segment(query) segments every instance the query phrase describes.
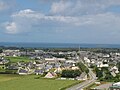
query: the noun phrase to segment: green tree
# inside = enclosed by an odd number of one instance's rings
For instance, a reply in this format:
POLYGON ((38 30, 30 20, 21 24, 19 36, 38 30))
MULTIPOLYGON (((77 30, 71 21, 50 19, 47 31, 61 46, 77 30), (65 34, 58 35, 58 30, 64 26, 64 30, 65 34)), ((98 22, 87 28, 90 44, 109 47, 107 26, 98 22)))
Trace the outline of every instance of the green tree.
POLYGON ((99 69, 96 73, 96 77, 98 77, 98 79, 102 78, 103 76, 103 72, 100 70, 99 69))
POLYGON ((120 72, 120 62, 117 63, 118 69, 120 72))
POLYGON ((84 72, 89 73, 89 69, 82 63, 80 62, 78 63, 77 64, 78 68, 79 67, 82 72, 84 72))
POLYGON ((4 52, 2 51, 4 50, 0 49, 0 53, 4 52))
POLYGON ((96 77, 98 77, 98 79, 102 78, 103 76, 103 71, 98 69, 98 67, 95 67, 94 70, 96 73, 96 77))
POLYGON ((62 75, 60 76, 70 78, 74 78, 78 76, 80 76, 81 73, 80 70, 63 70, 62 73, 62 75))

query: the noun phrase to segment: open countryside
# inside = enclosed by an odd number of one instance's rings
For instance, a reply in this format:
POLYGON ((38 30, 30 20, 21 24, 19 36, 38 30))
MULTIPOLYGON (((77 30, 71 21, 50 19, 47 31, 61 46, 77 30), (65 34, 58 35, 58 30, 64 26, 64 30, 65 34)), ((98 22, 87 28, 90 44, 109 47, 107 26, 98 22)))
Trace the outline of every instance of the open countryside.
POLYGON ((120 0, 0 0, 0 90, 120 90, 120 0))
POLYGON ((119 88, 120 73, 119 74, 120 68, 120 64, 119 60, 120 54, 120 49, 112 49, 106 48, 102 49, 96 48, 81 48, 57 49, 36 49, 32 48, 32 52, 27 49, 28 52, 26 53, 19 48, 16 49, 18 50, 14 50, 14 48, 9 49, 5 47, 6 48, 1 48, 0 67, 0 89, 3 90, 40 90, 38 89, 47 90, 79 90, 83 89, 88 90, 95 88, 101 88, 105 89, 112 88, 110 89, 115 88, 116 83, 119 86, 116 88, 119 88))
POLYGON ((42 78, 36 79, 37 76, 33 75, 24 76, 14 75, 0 75, 0 90, 65 90, 61 88, 64 88, 71 85, 75 83, 78 83, 78 81, 70 80, 62 80, 48 79, 42 78))

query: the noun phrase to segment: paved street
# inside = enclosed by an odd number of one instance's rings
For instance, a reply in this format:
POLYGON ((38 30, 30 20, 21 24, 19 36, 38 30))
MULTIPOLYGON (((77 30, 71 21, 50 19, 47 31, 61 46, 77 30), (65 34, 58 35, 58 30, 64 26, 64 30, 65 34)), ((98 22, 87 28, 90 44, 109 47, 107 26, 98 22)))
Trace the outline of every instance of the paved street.
MULTIPOLYGON (((90 80, 87 80, 81 83, 67 89, 68 90, 83 90, 81 89, 85 88, 96 81, 96 75, 94 74, 90 68, 89 69, 88 67, 89 71, 90 80)), ((83 63, 82 59, 81 62, 83 63)))
POLYGON ((106 83, 108 84, 103 84, 99 86, 95 87, 95 89, 103 90, 107 89, 106 90, 111 86, 112 86, 112 83, 106 83))
POLYGON ((90 80, 87 80, 83 82, 72 87, 67 89, 68 90, 81 90, 86 87, 95 82, 96 81, 94 76, 93 78, 94 75, 92 75, 91 71, 89 74, 91 78, 90 80))

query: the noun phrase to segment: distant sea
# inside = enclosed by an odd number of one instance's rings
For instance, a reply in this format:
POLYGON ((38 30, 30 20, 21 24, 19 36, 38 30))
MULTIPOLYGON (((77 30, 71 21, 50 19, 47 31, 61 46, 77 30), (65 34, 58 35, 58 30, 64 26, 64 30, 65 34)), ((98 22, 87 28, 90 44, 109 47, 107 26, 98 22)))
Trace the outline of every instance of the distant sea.
POLYGON ((12 42, 0 42, 0 46, 11 47, 17 47, 32 48, 79 48, 79 46, 82 48, 120 48, 120 44, 82 44, 68 43, 28 43, 18 42, 20 43, 12 42))

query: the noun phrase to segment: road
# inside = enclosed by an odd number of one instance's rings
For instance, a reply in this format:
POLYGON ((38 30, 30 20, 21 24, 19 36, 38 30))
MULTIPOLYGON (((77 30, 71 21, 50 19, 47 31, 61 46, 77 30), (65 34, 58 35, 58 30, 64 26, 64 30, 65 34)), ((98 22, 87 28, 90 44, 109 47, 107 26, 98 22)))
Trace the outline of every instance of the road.
POLYGON ((100 90, 108 90, 110 86, 112 86, 113 83, 108 83, 100 85, 96 87, 95 88, 95 89, 100 90))
MULTIPOLYGON (((84 90, 82 89, 88 87, 88 86, 96 81, 96 76, 90 68, 88 68, 88 66, 86 67, 89 69, 89 73, 90 79, 83 82, 74 86, 67 89, 65 90, 84 90)), ((83 63, 82 59, 81 62, 83 63)))

